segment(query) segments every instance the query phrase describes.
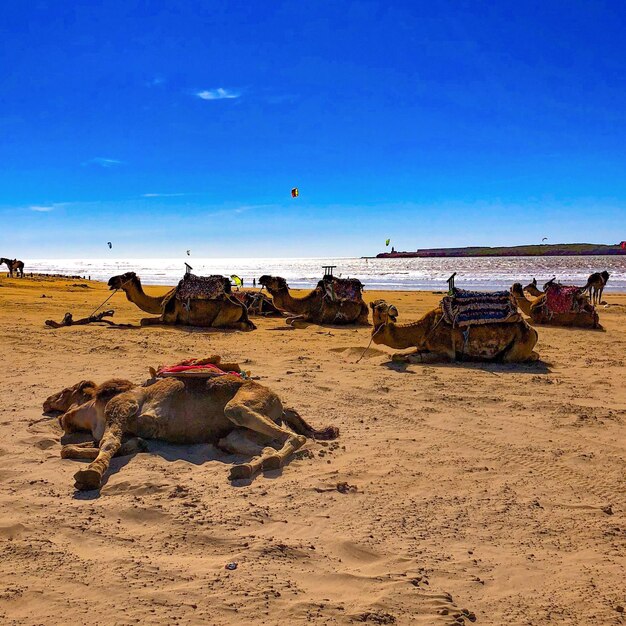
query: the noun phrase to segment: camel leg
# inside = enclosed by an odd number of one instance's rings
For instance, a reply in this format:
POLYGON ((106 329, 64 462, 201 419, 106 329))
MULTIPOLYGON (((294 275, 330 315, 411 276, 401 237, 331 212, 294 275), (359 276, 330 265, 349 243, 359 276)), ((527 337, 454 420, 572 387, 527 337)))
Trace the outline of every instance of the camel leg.
POLYGON ((280 469, 288 458, 306 442, 306 437, 302 436, 296 436, 286 441, 281 449, 277 451, 270 449, 272 453, 262 460, 262 466, 264 470, 269 470, 280 469))
POLYGON ((159 325, 164 323, 161 317, 156 317, 152 318, 142 318, 140 322, 141 327, 142 326, 159 325))
POLYGON ((111 460, 121 447, 122 432, 118 425, 113 427, 107 427, 101 440, 97 456, 87 468, 78 471, 74 476, 76 489, 81 490, 88 490, 99 489, 101 485, 102 477, 108 468, 111 460))
POLYGON ((237 398, 238 394, 225 406, 224 415, 236 425, 264 435, 269 439, 278 441, 284 444, 282 449, 278 451, 271 450, 266 457, 265 453, 261 458, 256 458, 251 462, 232 467, 230 476, 231 480, 241 478, 249 478, 262 467, 280 467, 288 456, 303 445, 306 441, 306 437, 293 433, 276 425, 271 418, 257 411, 249 405, 244 398, 237 398))
POLYGON ((292 324, 292 322, 299 318, 300 318, 304 317, 300 315, 301 316, 290 316, 285 319, 285 324, 291 326, 292 324))
POLYGON ((69 444, 62 446, 61 453, 61 458, 68 459, 85 459, 94 460, 98 457, 99 450, 94 441, 77 444, 69 444))
POLYGON ((520 332, 511 345, 502 356, 502 361, 506 363, 517 362, 534 362, 539 360, 539 354, 533 350, 538 340, 538 333, 534 328, 528 327, 520 332))
MULTIPOLYGON (((85 442, 78 444, 68 444, 63 446, 61 452, 61 458, 76 459, 84 459, 95 460, 99 453, 99 448, 95 442, 85 442)), ((142 438, 135 437, 124 442, 114 456, 116 457, 125 456, 147 451, 147 444, 142 438)))

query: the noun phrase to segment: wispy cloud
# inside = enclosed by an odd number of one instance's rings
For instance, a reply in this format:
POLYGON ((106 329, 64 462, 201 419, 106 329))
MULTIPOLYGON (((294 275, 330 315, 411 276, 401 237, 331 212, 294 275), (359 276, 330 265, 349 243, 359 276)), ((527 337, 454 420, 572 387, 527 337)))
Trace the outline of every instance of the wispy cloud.
POLYGON ((204 100, 211 100, 232 99, 240 98, 241 94, 240 93, 229 89, 221 88, 222 87, 210 90, 203 90, 195 93, 198 97, 204 100))
POLYGON ((97 165, 106 168, 110 168, 118 166, 124 164, 124 162, 120 160, 100 157, 96 157, 83 162, 83 165, 97 165))
POLYGON ((157 76, 146 82, 146 86, 151 87, 159 87, 165 84, 166 80, 162 77, 161 76, 157 76))
POLYGON ((34 205, 29 207, 28 207, 31 211, 40 212, 48 212, 53 211, 55 207, 53 206, 34 205))
POLYGON ((147 198, 170 197, 179 197, 188 195, 190 194, 184 193, 144 193, 141 197, 147 198))

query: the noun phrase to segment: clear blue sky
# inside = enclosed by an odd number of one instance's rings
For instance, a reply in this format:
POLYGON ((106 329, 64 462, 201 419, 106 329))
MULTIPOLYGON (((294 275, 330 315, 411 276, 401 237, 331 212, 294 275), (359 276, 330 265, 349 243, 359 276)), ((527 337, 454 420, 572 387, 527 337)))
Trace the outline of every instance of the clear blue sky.
POLYGON ((379 252, 389 236, 397 249, 456 245, 583 241, 612 243, 626 238, 626 5, 620 1, 437 1, 395 2, 203 0, 147 1, 37 0, 5 3, 0 11, 0 256, 30 257, 179 256, 189 247, 195 256, 284 256, 359 255, 379 252), (289 197, 293 186, 300 187, 300 198, 289 197))

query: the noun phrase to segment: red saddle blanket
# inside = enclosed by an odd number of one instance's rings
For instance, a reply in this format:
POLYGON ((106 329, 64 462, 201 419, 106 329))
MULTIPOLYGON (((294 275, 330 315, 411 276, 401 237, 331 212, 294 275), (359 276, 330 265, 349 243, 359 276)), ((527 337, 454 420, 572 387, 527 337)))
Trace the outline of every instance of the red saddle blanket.
POLYGON ((581 291, 579 287, 573 286, 568 286, 557 284, 551 284, 546 291, 546 307, 553 313, 567 313, 579 310, 578 297, 581 291))
POLYGON ((204 372, 208 377, 215 376, 221 376, 230 374, 241 377, 241 373, 234 371, 226 371, 212 363, 197 363, 195 359, 189 359, 175 365, 167 366, 160 366, 156 372, 156 376, 159 377, 178 374, 188 372, 204 372))
POLYGON ((344 279, 334 278, 331 280, 323 280, 318 283, 322 288, 325 296, 332 301, 348 301, 357 302, 361 301, 363 285, 358 279, 344 279))

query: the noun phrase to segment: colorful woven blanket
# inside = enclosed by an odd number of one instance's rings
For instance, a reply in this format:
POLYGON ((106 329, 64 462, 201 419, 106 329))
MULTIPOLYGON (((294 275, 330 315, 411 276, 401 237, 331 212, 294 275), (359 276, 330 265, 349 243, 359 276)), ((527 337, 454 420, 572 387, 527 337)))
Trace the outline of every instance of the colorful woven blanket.
POLYGON ((363 284, 357 279, 342 279, 333 277, 332 280, 322 280, 317 284, 323 291, 325 297, 334 302, 339 301, 345 301, 360 302, 362 299, 363 284))
POLYGON ((176 298, 183 301, 196 299, 207 300, 219 299, 226 293, 230 293, 230 279, 219 275, 214 275, 207 277, 202 277, 187 273, 179 283, 176 289, 176 298))
POLYGON ((564 313, 574 312, 579 310, 579 305, 578 298, 581 292, 581 288, 574 286, 567 286, 556 283, 552 283, 546 290, 546 307, 550 312, 559 314, 564 313))
POLYGON ((505 322, 510 323, 519 321, 521 318, 518 312, 516 303, 508 291, 490 292, 481 292, 469 291, 455 288, 452 295, 446 296, 442 299, 441 304, 444 320, 454 326, 460 326, 479 325, 505 322))

